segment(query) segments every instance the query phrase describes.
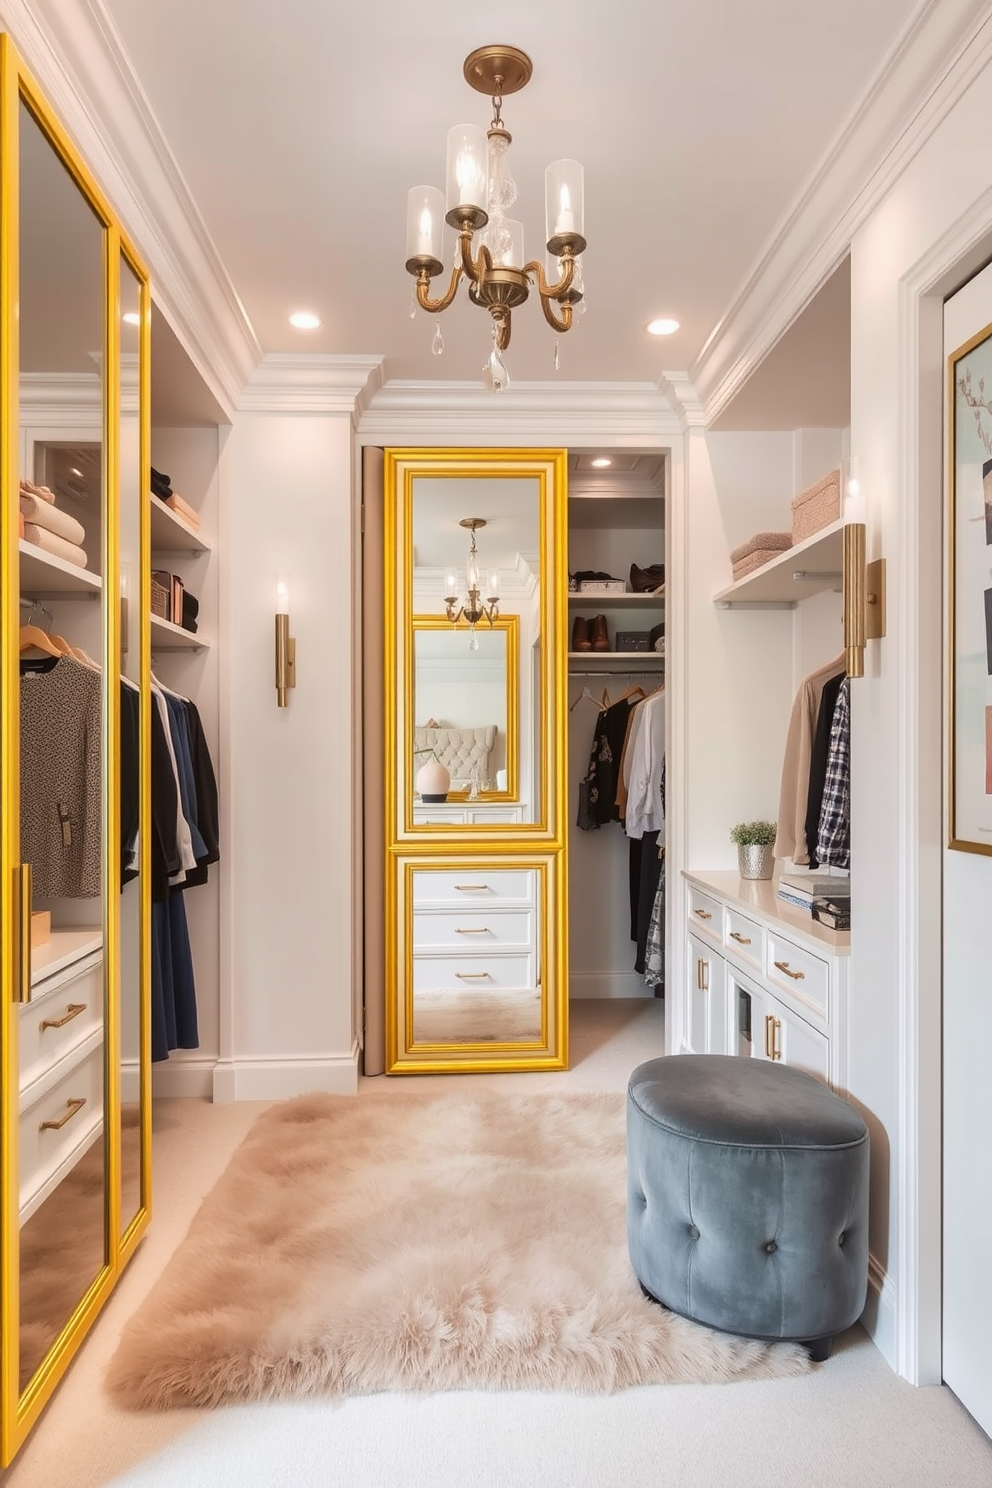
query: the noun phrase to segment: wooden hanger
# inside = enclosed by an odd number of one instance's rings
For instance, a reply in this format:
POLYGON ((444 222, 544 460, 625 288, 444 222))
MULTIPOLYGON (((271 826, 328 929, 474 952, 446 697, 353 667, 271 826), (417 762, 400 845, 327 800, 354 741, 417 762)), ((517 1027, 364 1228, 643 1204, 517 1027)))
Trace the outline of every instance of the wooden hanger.
POLYGON ((19 640, 19 653, 32 649, 40 650, 55 658, 60 658, 66 653, 57 647, 52 637, 38 626, 31 624, 20 627, 19 640))
POLYGON ((617 701, 620 702, 631 698, 638 695, 642 699, 646 697, 644 690, 639 684, 631 684, 621 695, 617 701))

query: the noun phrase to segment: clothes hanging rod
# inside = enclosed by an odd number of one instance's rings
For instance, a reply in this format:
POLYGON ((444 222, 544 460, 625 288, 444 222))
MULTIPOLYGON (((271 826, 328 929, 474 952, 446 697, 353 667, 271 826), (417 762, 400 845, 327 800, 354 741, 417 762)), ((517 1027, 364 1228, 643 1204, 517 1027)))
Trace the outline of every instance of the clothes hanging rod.
POLYGON ((568 674, 571 677, 596 678, 607 680, 612 677, 641 677, 655 675, 662 669, 656 667, 651 669, 628 670, 621 671, 609 669, 582 671, 570 670, 568 674))

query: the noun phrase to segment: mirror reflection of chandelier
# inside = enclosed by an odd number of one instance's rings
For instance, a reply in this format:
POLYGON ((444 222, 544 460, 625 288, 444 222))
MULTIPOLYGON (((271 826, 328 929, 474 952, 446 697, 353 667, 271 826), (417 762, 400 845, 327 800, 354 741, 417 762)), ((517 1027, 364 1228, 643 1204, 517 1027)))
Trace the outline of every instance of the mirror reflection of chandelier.
POLYGON ((485 618, 492 629, 499 612, 499 573, 494 571, 486 575, 486 599, 482 598, 482 586, 476 542, 476 530, 487 525, 485 519, 473 517, 461 520, 459 525, 471 530, 471 542, 466 565, 466 598, 460 603, 458 574, 453 570, 447 571, 445 577, 445 601, 447 620, 456 625, 463 619, 470 625, 469 650, 478 650, 479 644, 475 631, 478 623, 485 618))
MULTIPOLYGON (((477 49, 464 61, 464 77, 475 90, 491 95, 494 113, 488 132, 476 124, 457 125, 448 131, 446 196, 433 186, 416 186, 408 193, 406 270, 416 278, 416 302, 428 312, 439 313, 452 303, 463 274, 468 281, 469 300, 491 314, 493 347, 483 371, 488 384, 495 392, 507 387, 509 379, 502 356, 510 341, 512 309, 527 300, 530 287, 536 284, 546 321, 558 333, 571 328, 574 306, 584 309, 580 256, 587 244, 583 234, 583 168, 577 161, 565 159, 550 164, 545 171, 548 273, 539 261, 524 262, 523 224, 506 216, 518 193, 508 167, 508 149, 512 138, 501 119, 502 96, 522 89, 532 76, 532 60, 516 47, 493 45, 477 49), (445 221, 458 232, 458 247, 448 289, 439 299, 430 299, 430 280, 444 272, 443 228, 445 221)), ((439 354, 444 343, 437 325, 432 349, 439 354)), ((556 335, 555 368, 559 363, 556 335)))

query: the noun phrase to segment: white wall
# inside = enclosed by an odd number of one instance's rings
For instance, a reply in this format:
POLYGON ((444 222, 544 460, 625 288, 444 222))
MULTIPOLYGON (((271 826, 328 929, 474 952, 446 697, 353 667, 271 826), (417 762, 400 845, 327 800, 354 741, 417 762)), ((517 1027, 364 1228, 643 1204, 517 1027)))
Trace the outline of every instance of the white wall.
POLYGON ((354 525, 352 421, 348 413, 242 412, 235 417, 226 452, 225 484, 229 509, 223 552, 225 591, 225 681, 230 792, 225 839, 230 908, 225 940, 230 961, 228 1040, 214 1085, 217 1098, 271 1097, 318 1089, 346 1093, 357 1089, 357 1043, 353 1021, 352 658, 358 614, 352 590, 354 525), (291 630, 297 642, 297 684, 285 709, 277 709, 274 682, 274 604, 277 573, 288 577, 291 630))
MULTIPOLYGON (((987 128, 992 111, 992 73, 985 67, 925 144, 852 243, 852 461, 859 465, 868 521, 869 557, 886 556, 888 574, 888 636, 870 648, 865 678, 852 688, 852 888, 857 907, 851 962, 850 1085, 869 1119, 873 1144, 871 1244, 876 1283, 883 1283, 874 1326, 876 1340, 888 1359, 911 1380, 940 1378, 940 870, 943 779, 941 685, 941 388, 940 299, 989 253, 992 213, 987 128)), ((963 949, 961 974, 988 978, 989 944, 963 949)))

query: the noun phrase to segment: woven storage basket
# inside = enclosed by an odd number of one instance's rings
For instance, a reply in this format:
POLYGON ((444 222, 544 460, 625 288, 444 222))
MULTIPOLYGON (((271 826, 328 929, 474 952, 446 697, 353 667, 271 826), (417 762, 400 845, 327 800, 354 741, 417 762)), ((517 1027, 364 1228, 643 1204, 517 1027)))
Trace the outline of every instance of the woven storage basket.
POLYGON ((152 579, 151 584, 151 611, 153 615, 168 620, 171 596, 169 591, 152 579))
POLYGON ((831 472, 792 500, 792 536, 794 545, 807 538, 839 518, 841 513, 841 488, 840 469, 831 472))

